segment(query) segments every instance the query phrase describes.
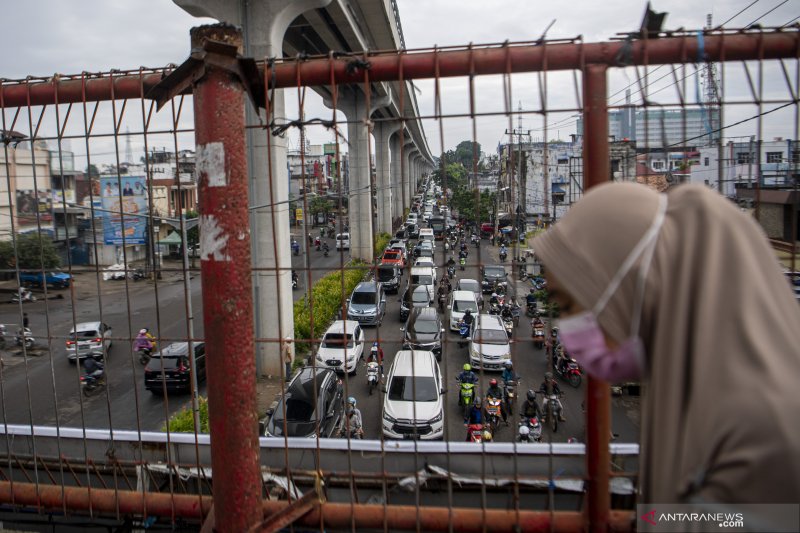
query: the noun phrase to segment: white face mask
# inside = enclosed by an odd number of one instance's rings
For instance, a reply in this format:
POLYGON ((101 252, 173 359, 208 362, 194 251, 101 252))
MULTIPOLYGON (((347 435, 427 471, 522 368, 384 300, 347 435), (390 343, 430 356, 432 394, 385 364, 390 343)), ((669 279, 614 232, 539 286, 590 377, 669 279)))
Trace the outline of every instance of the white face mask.
POLYGON ((644 286, 654 253, 658 234, 665 218, 667 203, 667 196, 662 194, 659 198, 659 206, 653 223, 625 260, 591 311, 586 311, 560 321, 559 337, 569 355, 575 358, 588 372, 596 377, 613 383, 642 377, 645 369, 645 354, 644 345, 639 335, 639 329, 644 298, 644 286), (639 269, 629 337, 614 349, 608 348, 597 318, 634 264, 641 257, 643 258, 639 269))

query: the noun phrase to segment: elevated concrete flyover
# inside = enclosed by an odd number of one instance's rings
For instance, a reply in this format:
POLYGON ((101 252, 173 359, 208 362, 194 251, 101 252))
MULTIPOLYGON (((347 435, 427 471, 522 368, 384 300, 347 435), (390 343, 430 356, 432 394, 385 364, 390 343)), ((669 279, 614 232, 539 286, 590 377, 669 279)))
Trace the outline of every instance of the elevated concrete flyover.
MULTIPOLYGON (((410 206, 411 196, 424 169, 433 167, 433 159, 420 121, 414 87, 410 82, 370 83, 368 92, 362 84, 339 87, 336 105, 347 116, 350 159, 350 198, 351 257, 371 261, 374 255, 372 234, 392 230, 391 226, 410 206), (370 178, 370 152, 376 153, 376 193, 381 211, 376 221, 372 211, 372 186, 370 178), (376 142, 370 142, 369 132, 373 133, 376 142), (410 159, 407 150, 412 150, 415 157, 410 159)), ((329 51, 357 56, 371 50, 400 50, 405 47, 396 2, 392 0, 295 0, 291 2, 276 0, 172 0, 192 16, 212 18, 242 27, 244 38, 244 55, 253 58, 291 58, 304 55, 328 55, 329 51)), ((253 275, 256 339, 292 339, 294 330, 291 279, 289 196, 286 139, 249 127, 247 134, 251 205, 266 206, 253 211, 251 217, 253 264, 259 267, 253 275)), ((284 371, 278 342, 259 342, 257 346, 257 367, 260 374, 280 375, 284 371)), ((278 126, 287 122, 284 90, 276 90, 271 103, 271 115, 278 126)), ((248 106, 247 124, 269 123, 264 113, 248 106)), ((318 86, 313 89, 332 105, 332 87, 318 86)))

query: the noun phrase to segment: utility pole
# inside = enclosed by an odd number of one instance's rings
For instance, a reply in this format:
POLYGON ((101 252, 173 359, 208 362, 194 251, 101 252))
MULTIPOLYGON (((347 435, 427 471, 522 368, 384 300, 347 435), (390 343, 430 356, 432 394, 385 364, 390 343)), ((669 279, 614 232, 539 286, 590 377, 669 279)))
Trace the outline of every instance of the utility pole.
MULTIPOLYGON (((525 201, 525 197, 527 186, 525 177, 523 171, 523 164, 522 145, 523 141, 530 143, 531 139, 531 130, 524 130, 522 122, 522 108, 520 100, 518 108, 518 123, 516 129, 506 130, 505 134, 510 136, 511 140, 511 145, 509 151, 509 181, 508 185, 511 191, 510 203, 507 210, 512 216, 512 220, 517 233, 522 232, 525 228, 520 222, 520 218, 523 210, 521 207, 525 201), (514 144, 517 148, 517 163, 512 166, 514 144), (514 180, 515 169, 517 180, 514 180), (517 142, 513 142, 516 136, 517 142)), ((515 240, 513 257, 519 257, 518 249, 520 240, 518 236, 515 240)), ((499 215, 495 226, 499 223, 499 215)))

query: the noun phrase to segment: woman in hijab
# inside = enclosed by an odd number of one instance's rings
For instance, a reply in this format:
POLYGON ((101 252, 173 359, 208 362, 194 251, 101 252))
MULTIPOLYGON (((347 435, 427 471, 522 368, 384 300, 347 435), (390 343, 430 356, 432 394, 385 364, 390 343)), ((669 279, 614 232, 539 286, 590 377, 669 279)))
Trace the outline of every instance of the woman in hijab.
POLYGON ((640 485, 642 503, 797 503, 800 499, 800 311, 761 228, 729 201, 705 187, 684 184, 663 195, 634 183, 612 183, 593 188, 550 230, 533 241, 533 249, 547 269, 549 296, 560 306, 560 338, 567 351, 595 377, 612 382, 640 379, 644 385, 641 432, 640 485))

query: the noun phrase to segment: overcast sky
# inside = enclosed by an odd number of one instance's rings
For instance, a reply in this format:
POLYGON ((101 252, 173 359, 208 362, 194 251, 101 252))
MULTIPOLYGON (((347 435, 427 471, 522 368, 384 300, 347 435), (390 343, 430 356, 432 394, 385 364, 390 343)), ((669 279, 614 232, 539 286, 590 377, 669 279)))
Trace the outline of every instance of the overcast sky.
MULTIPOLYGON (((189 51, 189 28, 207 21, 191 17, 169 0, 29 0, 22 2, 2 2, 0 78, 11 79, 34 75, 137 68, 142 65, 154 67, 183 62, 189 51)), ((410 48, 537 39, 554 19, 548 38, 583 37, 586 42, 606 40, 618 32, 636 30, 641 20, 646 2, 623 0, 578 0, 555 2, 523 0, 398 0, 406 44, 410 48)), ((707 12, 713 14, 715 24, 727 22, 726 27, 741 27, 756 21, 765 26, 781 26, 800 16, 800 0, 757 0, 749 7, 753 0, 654 0, 654 10, 668 12, 665 28, 701 28, 707 12)), ((547 109, 576 108, 573 74, 549 74, 547 82, 547 109)), ((527 111, 542 109, 539 82, 534 74, 512 79, 513 109, 520 105, 527 111)), ((501 77, 480 79, 475 88, 478 111, 504 111, 501 77)), ((468 111, 466 80, 448 80, 440 86, 444 113, 463 113, 468 111)), ((486 151, 492 151, 508 126, 508 117, 500 116, 476 121, 477 136, 486 151)), ((445 150, 472 136, 472 121, 449 119, 442 121, 445 150)), ((574 111, 552 112, 548 117, 548 138, 567 138, 574 132, 574 111)), ((748 97, 746 80, 740 66, 726 70, 726 95, 748 97)), ((763 123, 764 135, 794 136, 794 121, 772 116, 763 123)), ((434 113, 434 83, 420 81, 418 98, 422 115, 434 113)), ((610 95, 636 82, 635 73, 616 71, 609 79, 610 95)), ((432 153, 441 151, 439 121, 424 122, 432 153)), ((523 128, 543 137, 544 118, 536 114, 524 117, 523 128)), ((686 90, 691 102, 696 91, 694 67, 677 73, 679 78, 686 76, 686 90)), ((755 113, 756 107, 740 106, 726 115, 726 124, 755 113)), ((330 114, 312 94, 308 99, 307 116, 330 114)), ((678 101, 674 86, 650 97, 663 103, 678 101)), ((652 77, 669 74, 663 81, 652 83, 651 92, 670 85, 674 79, 666 67, 652 77)), ((781 74, 766 88, 785 98, 787 91, 781 74)), ((329 142, 331 135, 322 130, 308 132, 313 143, 329 142)), ((286 114, 297 113, 290 97, 286 114)), ((134 150, 140 153, 142 142, 137 139, 134 150)), ((748 134, 741 127, 731 133, 748 134)), ((794 72, 796 61, 787 65, 794 72)), ((621 94, 609 100, 617 103, 621 94)))

